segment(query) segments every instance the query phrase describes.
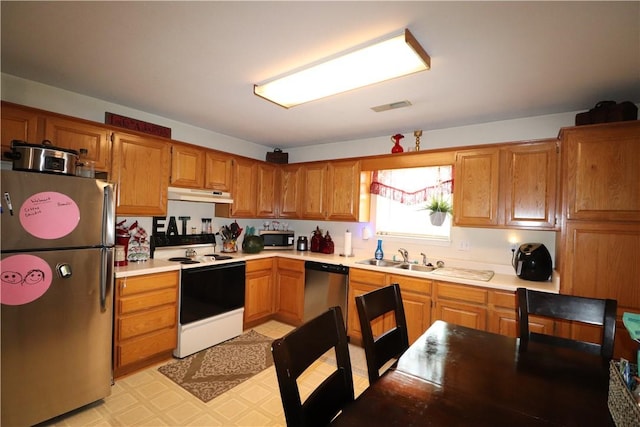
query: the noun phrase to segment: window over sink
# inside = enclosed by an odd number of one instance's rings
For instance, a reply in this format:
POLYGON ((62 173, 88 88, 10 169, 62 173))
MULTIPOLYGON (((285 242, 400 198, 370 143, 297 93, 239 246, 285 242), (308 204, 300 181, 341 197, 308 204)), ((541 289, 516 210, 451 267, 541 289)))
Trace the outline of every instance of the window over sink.
POLYGON ((444 241, 449 241, 452 223, 452 216, 447 210, 453 206, 453 168, 450 164, 441 166, 382 170, 374 171, 371 186, 370 185, 372 221, 375 225, 376 234, 385 236, 419 238, 444 241), (429 208, 440 210, 441 214, 432 215, 433 211, 429 208), (440 216, 441 222, 435 218, 440 216))

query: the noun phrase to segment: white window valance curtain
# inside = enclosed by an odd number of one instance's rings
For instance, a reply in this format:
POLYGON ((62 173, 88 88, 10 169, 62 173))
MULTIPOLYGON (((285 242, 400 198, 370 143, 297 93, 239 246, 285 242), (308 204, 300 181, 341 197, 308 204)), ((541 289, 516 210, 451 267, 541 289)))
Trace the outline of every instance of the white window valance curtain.
POLYGON ((370 193, 384 197, 406 205, 414 205, 424 203, 435 197, 439 197, 449 199, 453 189, 452 168, 451 166, 437 167, 413 168, 404 169, 384 170, 374 171, 370 188, 370 193))

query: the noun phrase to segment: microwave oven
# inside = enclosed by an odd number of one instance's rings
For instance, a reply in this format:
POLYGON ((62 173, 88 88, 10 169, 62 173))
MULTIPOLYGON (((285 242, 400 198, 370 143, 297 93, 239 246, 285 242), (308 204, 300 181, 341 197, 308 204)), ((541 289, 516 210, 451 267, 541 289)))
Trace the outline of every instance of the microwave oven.
POLYGON ((259 230, 259 235, 262 236, 264 243, 264 249, 267 250, 294 250, 294 231, 264 230, 259 230))

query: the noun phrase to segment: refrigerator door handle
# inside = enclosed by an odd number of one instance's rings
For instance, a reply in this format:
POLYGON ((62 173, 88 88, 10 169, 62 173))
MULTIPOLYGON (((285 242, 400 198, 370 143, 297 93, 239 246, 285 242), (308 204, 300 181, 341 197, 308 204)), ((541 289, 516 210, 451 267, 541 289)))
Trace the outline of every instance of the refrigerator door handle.
POLYGON ((111 284, 113 280, 113 269, 114 261, 113 256, 114 248, 102 248, 100 276, 100 303, 101 311, 103 312, 107 311, 107 295, 111 284))
POLYGON ((115 202, 113 186, 111 185, 105 185, 103 189, 103 222, 102 220, 103 228, 103 235, 102 237, 104 246, 113 246, 115 243, 115 202))

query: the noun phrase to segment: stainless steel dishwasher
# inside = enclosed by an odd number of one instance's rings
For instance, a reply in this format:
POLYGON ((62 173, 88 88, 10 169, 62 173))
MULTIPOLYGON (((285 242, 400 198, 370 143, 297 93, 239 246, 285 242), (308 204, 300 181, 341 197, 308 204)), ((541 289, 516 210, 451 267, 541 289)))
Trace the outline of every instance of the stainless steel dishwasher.
POLYGON ((339 265, 310 261, 305 261, 305 268, 304 310, 303 319, 305 322, 317 316, 333 306, 340 306, 343 314, 343 319, 346 327, 347 305, 347 291, 349 267, 339 265))

